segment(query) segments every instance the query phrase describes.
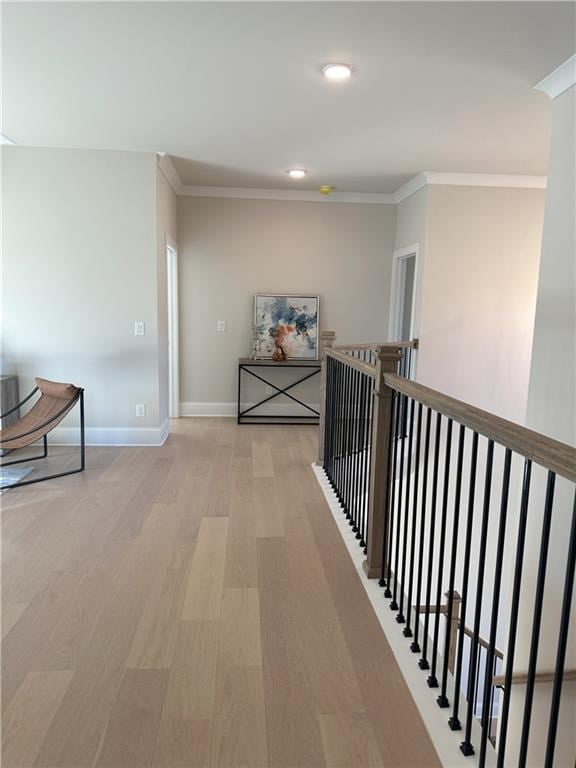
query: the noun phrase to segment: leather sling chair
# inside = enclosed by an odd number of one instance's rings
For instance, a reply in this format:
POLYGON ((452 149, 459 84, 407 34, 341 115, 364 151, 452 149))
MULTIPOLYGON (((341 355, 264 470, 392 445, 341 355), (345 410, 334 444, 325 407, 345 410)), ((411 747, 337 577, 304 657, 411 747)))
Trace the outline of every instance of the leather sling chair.
POLYGON ((43 454, 1 463, 1 467, 43 459, 48 456, 48 435, 78 403, 80 411, 80 467, 62 472, 2 486, 0 488, 14 488, 81 472, 85 470, 85 431, 84 408, 84 390, 71 384, 54 382, 36 377, 36 387, 18 404, 0 416, 0 420, 18 410, 40 391, 40 397, 28 411, 15 422, 0 430, 0 450, 9 452, 27 447, 41 439, 43 443, 43 454))

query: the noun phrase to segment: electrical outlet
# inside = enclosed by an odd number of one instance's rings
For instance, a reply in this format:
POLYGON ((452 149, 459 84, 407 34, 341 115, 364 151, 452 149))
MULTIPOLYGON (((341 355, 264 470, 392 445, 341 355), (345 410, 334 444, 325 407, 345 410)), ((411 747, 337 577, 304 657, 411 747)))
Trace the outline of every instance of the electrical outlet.
POLYGON ((136 417, 145 417, 146 415, 146 405, 144 404, 136 404, 136 417))
POLYGON ((217 323, 217 331, 220 332, 225 332, 226 330, 226 321, 224 320, 218 320, 217 323))
POLYGON ((144 336, 145 334, 145 322, 143 321, 135 321, 134 324, 134 335, 137 336, 144 336))

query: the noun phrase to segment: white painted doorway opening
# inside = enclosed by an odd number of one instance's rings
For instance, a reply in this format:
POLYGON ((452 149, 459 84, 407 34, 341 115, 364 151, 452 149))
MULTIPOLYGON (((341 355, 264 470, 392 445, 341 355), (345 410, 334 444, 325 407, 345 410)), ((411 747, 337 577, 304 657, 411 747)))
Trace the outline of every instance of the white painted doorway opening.
MULTIPOLYGON (((418 293, 420 268, 419 259, 419 244, 413 244, 394 252, 391 285, 391 292, 389 326, 389 341, 409 341, 418 337, 418 293)), ((415 374, 416 350, 412 350, 409 375, 412 379, 415 374)))
POLYGON ((177 244, 166 236, 167 282, 168 339, 169 401, 169 418, 175 418, 180 416, 179 374, 179 321, 178 298, 178 257, 177 244))

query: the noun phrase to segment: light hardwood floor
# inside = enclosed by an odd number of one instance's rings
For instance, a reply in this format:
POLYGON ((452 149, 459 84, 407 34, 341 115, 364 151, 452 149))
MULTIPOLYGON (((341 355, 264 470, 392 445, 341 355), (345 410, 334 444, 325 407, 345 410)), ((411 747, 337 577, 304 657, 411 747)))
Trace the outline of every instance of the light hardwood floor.
POLYGON ((440 764, 310 468, 316 453, 317 429, 306 426, 239 426, 227 419, 180 419, 163 448, 89 448, 88 472, 5 494, 2 498, 3 574, 3 766, 143 768, 210 766, 336 767, 391 766, 431 768, 440 764))

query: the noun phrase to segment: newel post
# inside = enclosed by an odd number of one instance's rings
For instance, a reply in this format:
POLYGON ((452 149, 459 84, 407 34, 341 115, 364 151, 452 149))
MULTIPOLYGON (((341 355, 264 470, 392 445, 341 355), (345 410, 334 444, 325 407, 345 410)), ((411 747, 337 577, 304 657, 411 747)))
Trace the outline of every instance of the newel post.
POLYGON ((326 349, 334 347, 336 339, 336 335, 334 331, 321 331, 320 336, 320 346, 319 350, 321 363, 320 380, 320 395, 318 443, 318 453, 317 466, 323 466, 324 460, 324 445, 325 423, 326 391, 326 349))
POLYGON ((386 385, 384 379, 384 373, 394 373, 403 353, 394 347, 380 347, 377 349, 372 430, 372 438, 370 476, 370 490, 368 502, 367 541, 366 559, 363 564, 364 570, 368 578, 380 578, 382 569, 384 532, 387 526, 389 477, 390 469, 389 455, 391 446, 393 390, 386 385))

